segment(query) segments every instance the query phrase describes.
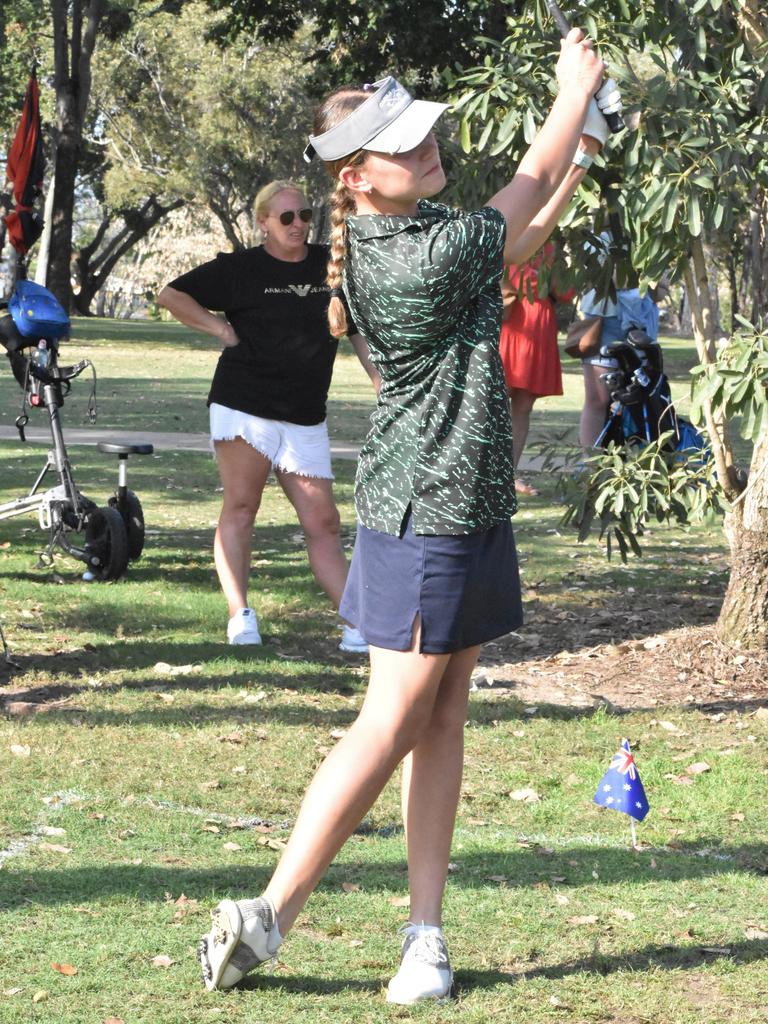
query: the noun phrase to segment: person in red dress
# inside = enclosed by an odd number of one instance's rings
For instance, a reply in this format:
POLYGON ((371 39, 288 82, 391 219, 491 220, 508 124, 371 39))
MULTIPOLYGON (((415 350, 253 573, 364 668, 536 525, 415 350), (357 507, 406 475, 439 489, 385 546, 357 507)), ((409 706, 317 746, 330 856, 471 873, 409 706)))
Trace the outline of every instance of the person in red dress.
MULTIPOLYGON (((516 471, 528 436, 531 410, 538 397, 563 394, 561 366, 557 342, 556 301, 568 301, 574 294, 572 290, 561 294, 550 284, 548 298, 539 298, 537 287, 538 271, 543 261, 551 266, 555 247, 548 242, 539 254, 522 266, 510 265, 508 274, 501 284, 505 308, 500 337, 500 350, 511 407, 513 430, 514 464, 516 471)), ((515 485, 518 493, 532 496, 539 492, 517 476, 515 485)))

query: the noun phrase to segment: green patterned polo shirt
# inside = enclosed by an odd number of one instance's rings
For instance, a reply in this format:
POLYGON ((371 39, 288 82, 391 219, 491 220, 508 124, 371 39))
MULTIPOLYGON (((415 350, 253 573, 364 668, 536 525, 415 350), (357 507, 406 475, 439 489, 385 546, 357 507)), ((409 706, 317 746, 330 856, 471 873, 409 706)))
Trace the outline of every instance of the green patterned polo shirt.
POLYGON ((512 433, 503 369, 498 348, 502 307, 500 289, 505 231, 504 215, 492 207, 468 214, 422 200, 416 216, 361 215, 348 218, 348 246, 344 287, 356 325, 368 341, 372 360, 382 376, 381 393, 359 461, 355 492, 358 521, 370 529, 398 536, 408 507, 412 505, 412 527, 416 534, 459 535, 485 531, 517 511, 512 460, 512 433))

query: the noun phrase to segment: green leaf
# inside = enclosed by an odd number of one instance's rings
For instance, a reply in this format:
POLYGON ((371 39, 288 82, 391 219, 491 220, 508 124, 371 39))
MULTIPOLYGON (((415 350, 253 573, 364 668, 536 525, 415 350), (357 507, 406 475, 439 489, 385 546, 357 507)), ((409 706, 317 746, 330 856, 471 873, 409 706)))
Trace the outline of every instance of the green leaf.
POLYGON ((465 117, 461 119, 460 130, 460 143, 462 148, 465 153, 469 153, 471 149, 471 134, 469 120, 465 117))

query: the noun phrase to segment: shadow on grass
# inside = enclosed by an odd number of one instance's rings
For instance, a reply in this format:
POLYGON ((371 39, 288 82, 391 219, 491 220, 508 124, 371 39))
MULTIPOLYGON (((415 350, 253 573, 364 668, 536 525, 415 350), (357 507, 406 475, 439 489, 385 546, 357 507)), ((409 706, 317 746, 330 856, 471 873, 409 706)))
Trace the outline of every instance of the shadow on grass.
MULTIPOLYGON (((508 875, 505 887, 517 889, 548 882, 553 875, 566 880, 559 886, 609 886, 630 881, 643 886, 665 882, 682 882, 735 874, 762 876, 768 872, 768 844, 722 845, 704 838, 679 850, 658 848, 640 852, 592 845, 568 847, 552 855, 543 856, 541 847, 533 846, 499 854, 452 852, 452 860, 457 866, 450 876, 450 886, 489 892, 488 873, 508 875), (699 856, 702 849, 711 851, 708 857, 699 856)), ((246 898, 263 889, 272 871, 272 865, 242 863, 204 869, 181 866, 115 864, 67 869, 23 868, 10 859, 0 873, 0 902, 8 909, 32 904, 61 905, 92 899, 107 901, 116 896, 164 904, 167 892, 183 892, 189 897, 214 901, 225 897, 246 898)), ((364 893, 388 892, 406 875, 405 854, 401 833, 392 830, 399 842, 388 860, 333 863, 317 891, 339 894, 340 878, 353 879, 364 893)), ((198 851, 185 851, 191 862, 199 857, 198 851)), ((355 842, 368 842, 368 836, 362 835, 355 842)), ((380 840, 381 829, 371 835, 380 840)), ((354 846, 345 847, 354 856, 354 846)))
POLYGON ((703 944, 674 946, 651 944, 631 952, 615 954, 597 954, 548 966, 506 971, 457 971, 455 978, 458 993, 468 993, 474 990, 495 988, 502 985, 539 979, 561 980, 574 975, 595 975, 606 976, 625 971, 639 974, 653 969, 673 971, 699 968, 717 961, 727 961, 731 963, 751 963, 768 958, 768 940, 749 940, 729 943, 726 947, 710 947, 706 950, 703 944))
MULTIPOLYGON (((194 694, 215 693, 237 687, 266 690, 266 697, 259 705, 259 718, 277 724, 298 726, 323 724, 327 728, 350 726, 358 711, 351 707, 324 707, 304 701, 303 694, 331 694, 348 697, 366 690, 368 673, 358 671, 368 663, 364 656, 342 654, 337 650, 335 637, 314 638, 315 654, 302 665, 275 652, 269 643, 248 653, 211 645, 173 644, 173 661, 180 665, 221 662, 226 656, 227 665, 215 673, 201 672, 170 677, 166 673, 102 683, 97 688, 86 682, 50 682, 58 675, 70 677, 121 665, 131 670, 153 666, 170 655, 168 644, 140 644, 140 656, 134 663, 133 654, 138 645, 117 643, 108 647, 109 662, 99 656, 100 651, 14 657, 14 666, 0 660, 0 708, 12 717, 28 717, 41 713, 75 729, 99 726, 146 725, 158 728, 178 728, 218 723, 240 724, 254 720, 252 705, 222 707, 205 699, 194 700, 194 694), (182 694, 187 701, 180 707, 164 704, 121 710, 79 707, 74 703, 79 695, 97 693, 105 698, 117 693, 182 694), (24 683, 24 676, 31 672, 45 677, 45 682, 24 683), (298 692, 296 701, 280 699, 284 693, 298 692), (280 703, 270 703, 270 695, 280 703)), ((483 690, 483 700, 470 700, 468 715, 469 726, 532 721, 527 702, 507 695, 493 699, 493 689, 483 690)), ((593 706, 538 703, 536 718, 551 720, 589 719, 598 714, 615 716, 658 711, 658 704, 597 704, 593 706)), ((751 714, 765 706, 765 696, 743 697, 713 697, 707 701, 686 702, 687 710, 751 714)))

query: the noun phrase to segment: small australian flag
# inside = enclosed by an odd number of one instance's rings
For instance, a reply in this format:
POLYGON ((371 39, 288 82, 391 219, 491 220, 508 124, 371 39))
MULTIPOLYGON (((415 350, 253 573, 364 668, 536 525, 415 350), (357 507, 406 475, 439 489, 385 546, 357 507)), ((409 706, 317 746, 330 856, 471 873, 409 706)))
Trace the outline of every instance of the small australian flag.
POLYGON ((627 739, 622 739, 620 747, 614 756, 609 768, 601 780, 593 801, 600 805, 629 815, 638 821, 642 821, 649 811, 649 804, 627 739))

